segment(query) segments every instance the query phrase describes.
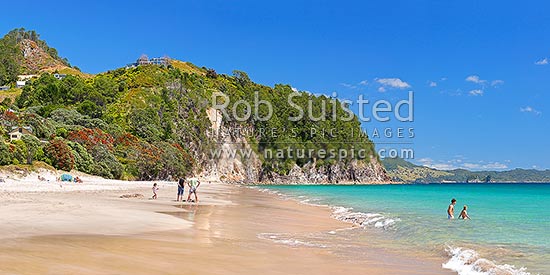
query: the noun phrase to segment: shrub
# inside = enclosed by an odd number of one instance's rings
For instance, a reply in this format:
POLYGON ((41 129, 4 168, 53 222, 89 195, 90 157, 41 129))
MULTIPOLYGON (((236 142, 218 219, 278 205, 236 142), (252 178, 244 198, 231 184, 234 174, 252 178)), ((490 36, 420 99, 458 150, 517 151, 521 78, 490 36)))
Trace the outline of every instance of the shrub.
POLYGON ((94 164, 92 167, 93 174, 101 176, 107 178, 112 178, 119 179, 122 175, 123 166, 110 151, 106 145, 102 144, 96 144, 91 150, 91 154, 94 159, 94 164))
POLYGON ((71 148, 68 145, 64 139, 60 138, 55 138, 48 143, 45 148, 45 153, 51 162, 51 163, 55 168, 60 169, 66 171, 70 171, 74 168, 75 162, 75 157, 72 152, 71 148))
POLYGON ((39 140, 35 137, 31 135, 23 135, 22 137, 22 141, 26 146, 26 160, 27 164, 31 164, 35 160, 42 160, 44 156, 44 153, 39 140))
POLYGON ((5 143, 2 137, 0 137, 0 165, 9 165, 12 161, 12 157, 8 144, 5 143))
POLYGON ((67 144, 69 145, 75 158, 75 169, 82 172, 87 173, 92 173, 93 169, 94 161, 93 159, 83 146, 78 143, 69 141, 67 144))

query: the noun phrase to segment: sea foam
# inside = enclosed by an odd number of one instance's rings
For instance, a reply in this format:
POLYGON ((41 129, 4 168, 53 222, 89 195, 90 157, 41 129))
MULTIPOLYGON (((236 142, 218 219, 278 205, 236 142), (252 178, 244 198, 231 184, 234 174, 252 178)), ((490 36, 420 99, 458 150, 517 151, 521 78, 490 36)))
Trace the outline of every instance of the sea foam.
POLYGON ((303 247, 310 247, 325 248, 328 246, 321 244, 315 243, 311 241, 306 241, 298 239, 298 238, 286 236, 286 234, 270 233, 261 233, 256 236, 260 239, 267 240, 269 240, 275 243, 294 247, 302 246, 303 247))
POLYGON ((525 268, 517 268, 512 265, 503 264, 499 265, 489 260, 480 257, 476 251, 459 247, 448 247, 446 250, 451 258, 445 263, 441 267, 452 270, 456 272, 460 275, 529 275, 525 268))
POLYGON ((378 213, 372 213, 354 212, 352 208, 340 207, 332 207, 333 212, 332 217, 338 220, 354 224, 363 227, 372 227, 386 229, 391 228, 397 222, 401 220, 397 218, 390 218, 378 213))

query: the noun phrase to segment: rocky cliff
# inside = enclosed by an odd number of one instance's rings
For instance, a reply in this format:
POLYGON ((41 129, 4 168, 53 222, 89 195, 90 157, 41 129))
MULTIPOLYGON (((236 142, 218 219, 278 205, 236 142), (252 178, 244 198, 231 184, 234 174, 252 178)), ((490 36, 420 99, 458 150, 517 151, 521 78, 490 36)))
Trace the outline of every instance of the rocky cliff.
POLYGON ((240 133, 244 131, 231 131, 232 127, 223 121, 221 113, 209 108, 207 114, 212 126, 210 137, 216 141, 213 150, 220 155, 212 154, 202 161, 206 164, 202 167, 201 176, 210 179, 233 183, 256 184, 374 184, 387 183, 392 182, 383 166, 375 156, 370 156, 370 160, 353 160, 349 163, 342 162, 331 165, 318 165, 315 161, 309 162, 301 167, 295 164, 288 174, 280 174, 263 170, 261 157, 252 147, 248 139, 240 133))

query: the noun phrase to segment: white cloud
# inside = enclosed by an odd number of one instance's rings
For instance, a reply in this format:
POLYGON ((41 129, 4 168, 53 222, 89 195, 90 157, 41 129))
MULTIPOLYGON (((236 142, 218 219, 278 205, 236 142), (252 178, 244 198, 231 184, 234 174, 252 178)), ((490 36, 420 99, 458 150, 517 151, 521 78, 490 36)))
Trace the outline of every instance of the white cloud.
POLYGON ((541 59, 535 62, 536 65, 546 65, 550 63, 550 60, 548 58, 545 58, 541 59))
POLYGON ((492 162, 490 163, 464 163, 461 167, 471 170, 498 170, 507 169, 508 167, 507 165, 499 162, 492 162))
POLYGON ((476 75, 471 75, 469 76, 465 79, 465 80, 469 82, 472 82, 478 84, 482 84, 486 82, 486 80, 484 80, 480 79, 480 77, 476 75))
POLYGON ((378 91, 380 92, 384 92, 387 90, 385 88, 381 86, 381 87, 378 88, 378 91))
POLYGON ((354 84, 344 83, 340 83, 340 85, 346 88, 353 89, 357 89, 357 86, 353 85, 354 84))
POLYGON ((521 112, 532 113, 537 114, 535 115, 540 115, 541 113, 541 112, 535 109, 530 106, 525 106, 527 107, 521 107, 520 110, 521 112))
POLYGON ((451 162, 453 162, 454 161, 440 162, 435 162, 433 159, 429 158, 422 158, 417 161, 421 164, 420 165, 434 169, 441 170, 451 170, 459 168, 451 162))
POLYGON ((483 90, 477 89, 475 90, 471 90, 469 93, 469 95, 474 96, 483 96, 484 93, 483 90))
POLYGON ((501 170, 509 168, 507 165, 499 162, 488 162, 480 161, 476 163, 470 162, 463 162, 462 156, 458 158, 446 161, 435 161, 430 158, 423 158, 418 160, 420 165, 431 168, 441 170, 465 169, 472 170, 501 170))
POLYGON ((344 83, 340 83, 340 85, 346 88, 351 89, 361 89, 363 88, 359 86, 366 86, 368 85, 368 81, 367 80, 363 80, 356 84, 344 83))
POLYGON ((494 80, 491 82, 491 86, 498 86, 504 84, 504 81, 502 80, 494 80))
POLYGON ((433 81, 429 81, 429 86, 432 87, 436 87, 437 85, 437 83, 433 81))
POLYGON ((395 88, 404 89, 412 87, 406 82, 398 78, 377 78, 376 81, 384 86, 395 88))

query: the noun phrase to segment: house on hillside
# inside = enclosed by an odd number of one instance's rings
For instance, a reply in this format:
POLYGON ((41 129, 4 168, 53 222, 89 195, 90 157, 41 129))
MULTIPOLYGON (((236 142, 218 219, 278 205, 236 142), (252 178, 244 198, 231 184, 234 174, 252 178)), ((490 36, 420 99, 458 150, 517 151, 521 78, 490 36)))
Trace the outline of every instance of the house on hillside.
POLYGON ((25 134, 32 135, 32 128, 29 126, 24 126, 22 127, 15 127, 11 130, 13 131, 9 133, 10 141, 19 140, 21 140, 21 137, 25 134))
POLYGON ((25 86, 26 85, 26 81, 16 81, 16 88, 21 88, 25 86))
POLYGON ((149 59, 147 55, 142 55, 135 61, 137 62, 131 63, 126 65, 126 68, 132 68, 143 65, 156 65, 161 66, 163 65, 168 66, 170 63, 170 59, 167 57, 158 57, 149 59))
POLYGON ((53 75, 53 76, 59 80, 60 80, 64 79, 67 75, 66 74, 62 74, 57 73, 53 75))
POLYGON ((10 86, 0 86, 0 91, 6 91, 10 89, 10 86))

